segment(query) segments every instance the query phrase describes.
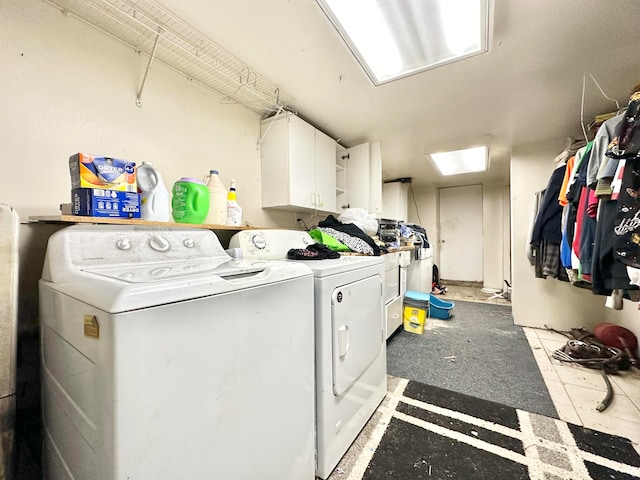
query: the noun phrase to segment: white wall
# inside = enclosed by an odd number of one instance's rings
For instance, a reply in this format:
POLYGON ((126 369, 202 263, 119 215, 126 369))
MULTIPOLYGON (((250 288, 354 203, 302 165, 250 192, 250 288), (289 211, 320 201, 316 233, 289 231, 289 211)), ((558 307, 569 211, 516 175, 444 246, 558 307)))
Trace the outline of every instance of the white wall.
POLYGON ((549 278, 545 279, 534 278, 534 270, 526 256, 526 248, 530 214, 535 192, 544 189, 556 165, 553 160, 564 147, 563 138, 553 141, 520 147, 513 150, 511 166, 512 258, 513 289, 512 298, 513 313, 516 324, 542 328, 546 325, 562 330, 583 326, 589 329, 604 321, 604 297, 593 295, 592 291, 575 287, 568 283, 549 278))
POLYGON ((505 232, 509 232, 509 225, 506 221, 504 212, 509 210, 509 204, 505 198, 504 191, 505 187, 501 184, 483 184, 483 269, 484 275, 483 286, 489 288, 503 289, 504 285, 504 279, 509 279, 505 275, 505 266, 504 257, 510 250, 510 243, 504 242, 505 232))
MULTIPOLYGON (((136 106, 135 100, 148 60, 121 43, 71 17, 67 17, 43 1, 1 0, 0 8, 0 101, 2 116, 0 121, 1 169, 3 177, 0 201, 15 207, 24 223, 31 216, 59 214, 59 204, 70 202, 69 156, 79 151, 141 162, 150 161, 161 171, 168 189, 182 176, 202 177, 212 168, 218 168, 226 184, 234 177, 238 183, 238 200, 244 210, 244 220, 254 226, 298 228, 292 213, 261 210, 260 202, 259 116, 241 106, 221 104, 221 97, 158 63, 153 64, 142 96, 143 108, 136 106)), ((37 331, 37 286, 48 236, 61 226, 30 224, 20 228, 20 325, 22 331, 37 331)), ((223 244, 228 240, 229 232, 221 232, 223 244)))
MULTIPOLYGON (((503 247, 502 251, 503 263, 503 279, 509 281, 510 284, 512 280, 511 263, 512 256, 511 233, 511 209, 510 186, 504 186, 502 189, 502 208, 503 222, 502 243, 503 247)), ((505 287, 504 282, 501 287, 505 287)))
POLYGON ((143 107, 136 107, 135 100, 148 59, 106 35, 40 1, 3 0, 0 10, 0 99, 3 126, 0 130, 0 143, 3 147, 1 163, 5 176, 0 201, 12 205, 25 221, 29 215, 59 214, 59 204, 69 202, 70 188, 68 157, 78 151, 142 162, 150 161, 161 171, 168 189, 182 176, 201 178, 212 168, 218 168, 226 185, 234 177, 238 182, 238 199, 244 210, 246 221, 254 225, 272 226, 291 221, 294 216, 260 209, 260 163, 257 145, 259 137, 259 116, 241 106, 221 104, 219 96, 157 63, 153 64, 142 97, 143 107))

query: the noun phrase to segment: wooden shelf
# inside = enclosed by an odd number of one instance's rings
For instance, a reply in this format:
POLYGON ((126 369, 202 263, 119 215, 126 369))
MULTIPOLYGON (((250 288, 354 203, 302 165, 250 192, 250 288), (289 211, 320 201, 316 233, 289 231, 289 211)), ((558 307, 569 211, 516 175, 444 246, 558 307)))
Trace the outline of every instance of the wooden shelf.
POLYGON ((194 228, 214 230, 230 230, 235 231, 246 230, 259 227, 234 226, 207 224, 194 224, 167 222, 150 221, 138 219, 132 219, 108 217, 94 217, 70 215, 51 215, 47 216, 29 216, 29 222, 54 223, 82 223, 105 224, 130 225, 155 226, 166 227, 175 227, 194 228))

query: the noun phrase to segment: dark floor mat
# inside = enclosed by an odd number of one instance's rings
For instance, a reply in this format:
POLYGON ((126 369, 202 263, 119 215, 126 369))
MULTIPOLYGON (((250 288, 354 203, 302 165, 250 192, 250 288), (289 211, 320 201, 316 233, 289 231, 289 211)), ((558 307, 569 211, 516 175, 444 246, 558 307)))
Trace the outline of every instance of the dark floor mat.
POLYGON ((404 379, 390 378, 389 393, 382 406, 345 457, 349 462, 342 463, 328 479, 371 480, 389 479, 416 480, 480 480, 484 479, 535 480, 623 480, 640 478, 640 456, 629 439, 568 424, 563 421, 462 394, 404 379), (442 399, 448 399, 451 403, 448 408, 442 399))
POLYGON ((522 327, 514 324, 510 306, 456 301, 449 320, 427 318, 424 334, 418 335, 400 330, 388 340, 387 356, 388 374, 409 379, 455 391, 529 411, 557 418, 557 413, 522 327))

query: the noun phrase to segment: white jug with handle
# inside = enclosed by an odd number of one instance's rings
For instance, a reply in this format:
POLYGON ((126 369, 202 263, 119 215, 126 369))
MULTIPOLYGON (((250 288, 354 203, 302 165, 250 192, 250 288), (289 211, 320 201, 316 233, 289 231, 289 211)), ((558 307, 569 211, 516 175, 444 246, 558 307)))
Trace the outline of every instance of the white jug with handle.
POLYGON ((171 222, 170 195, 164 184, 160 173, 150 162, 143 162, 137 168, 136 173, 138 189, 140 196, 140 210, 142 219, 152 221, 171 222))
POLYGON ((203 180, 206 184, 210 194, 210 203, 208 213, 204 223, 216 225, 225 225, 227 220, 227 191, 221 179, 220 180, 218 170, 210 170, 209 175, 205 176, 203 180))

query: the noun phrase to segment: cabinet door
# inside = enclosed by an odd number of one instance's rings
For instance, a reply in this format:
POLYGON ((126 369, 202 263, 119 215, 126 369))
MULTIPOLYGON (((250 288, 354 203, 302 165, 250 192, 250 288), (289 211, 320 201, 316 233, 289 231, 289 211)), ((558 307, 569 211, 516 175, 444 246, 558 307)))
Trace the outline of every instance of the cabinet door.
POLYGON ((278 182, 289 178, 288 163, 289 148, 288 133, 288 123, 285 117, 274 119, 268 119, 262 122, 260 134, 262 139, 260 145, 261 167, 261 182, 262 208, 277 207, 288 203, 289 197, 288 180, 284 188, 277 188, 278 182))
POLYGON ((391 183, 384 183, 382 189, 383 206, 382 213, 382 218, 387 219, 391 219, 406 222, 408 219, 408 185, 398 182, 391 183))
POLYGON ((347 197, 350 208, 362 208, 369 211, 370 187, 370 143, 366 143, 347 149, 347 153, 349 157, 347 160, 347 197))
POLYGON ((369 187, 370 191, 369 206, 369 212, 376 215, 380 219, 382 215, 382 165, 381 146, 380 142, 373 142, 370 146, 370 166, 369 187))
MULTIPOLYGON (((308 208, 315 208, 316 187, 316 170, 315 166, 316 148, 315 138, 317 129, 295 116, 288 116, 289 124, 289 154, 288 158, 289 168, 290 205, 308 208)), ((335 176, 335 164, 332 172, 335 176)))
POLYGON ((403 298, 400 296, 391 302, 386 305, 386 338, 388 339, 402 324, 402 318, 403 298))
POLYGON ((347 180, 347 168, 346 149, 336 143, 336 213, 341 214, 345 209, 349 208, 348 203, 347 180))
POLYGON ((327 135, 316 129, 315 134, 315 195, 316 207, 320 210, 330 212, 335 212, 336 208, 336 142, 327 135))

